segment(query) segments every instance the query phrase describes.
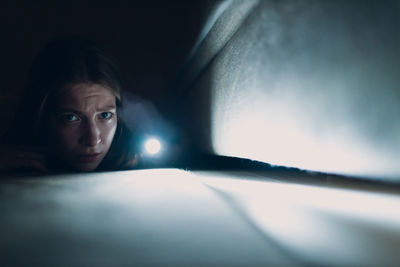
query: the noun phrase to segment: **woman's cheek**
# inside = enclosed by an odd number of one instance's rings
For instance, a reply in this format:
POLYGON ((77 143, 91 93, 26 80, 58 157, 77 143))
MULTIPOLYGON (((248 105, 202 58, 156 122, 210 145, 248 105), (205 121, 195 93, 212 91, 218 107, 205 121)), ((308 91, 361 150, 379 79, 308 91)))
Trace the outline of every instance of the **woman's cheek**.
POLYGON ((54 135, 55 135, 53 139, 57 140, 60 143, 58 144, 64 147, 71 147, 78 143, 80 132, 80 127, 77 125, 66 125, 68 126, 63 125, 59 125, 55 128, 54 135))
POLYGON ((110 121, 104 125, 103 124, 102 134, 102 138, 104 138, 104 143, 108 146, 110 146, 113 140, 116 131, 117 125, 117 121, 115 120, 111 120, 113 121, 110 121))

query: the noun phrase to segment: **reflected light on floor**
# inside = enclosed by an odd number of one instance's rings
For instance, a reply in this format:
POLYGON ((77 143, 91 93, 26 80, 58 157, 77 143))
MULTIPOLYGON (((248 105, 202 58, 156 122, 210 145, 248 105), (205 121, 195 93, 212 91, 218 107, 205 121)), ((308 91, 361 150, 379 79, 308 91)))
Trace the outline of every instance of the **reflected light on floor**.
MULTIPOLYGON (((142 170, 80 174, 65 174, 54 177, 39 179, 28 179, 24 187, 16 187, 14 182, 6 186, 1 200, 7 205, 10 196, 17 197, 7 206, 9 215, 0 221, 3 225, 12 225, 18 222, 18 244, 14 242, 4 243, 3 247, 11 245, 19 247, 22 241, 25 254, 27 243, 31 253, 36 256, 38 242, 53 248, 54 232, 42 231, 29 231, 29 229, 43 229, 43 225, 59 234, 57 241, 61 241, 62 255, 71 248, 77 248, 76 244, 92 244, 89 248, 96 252, 95 259, 110 252, 108 244, 119 251, 112 254, 119 259, 121 250, 124 260, 131 260, 133 253, 141 260, 158 259, 171 259, 182 254, 202 258, 211 257, 209 262, 222 257, 229 267, 242 259, 240 266, 266 266, 267 264, 243 264, 254 259, 248 254, 254 252, 258 259, 268 259, 275 255, 295 255, 294 259, 304 262, 304 266, 323 265, 398 266, 398 249, 400 245, 400 200, 397 195, 284 183, 275 181, 265 176, 263 181, 252 179, 257 177, 254 172, 194 171, 190 172, 176 169, 148 169, 142 170), (19 231, 26 228, 29 232, 19 231)), ((79 250, 83 258, 87 256, 84 250, 79 250)), ((9 235, 8 240, 15 240, 14 235, 9 235)), ((283 264, 269 264, 275 266, 287 266, 283 264)), ((57 254, 48 253, 55 259, 57 254)))
POLYGON ((208 186, 225 195, 225 199, 251 221, 269 237, 274 239, 281 245, 289 249, 295 254, 302 255, 306 257, 315 258, 317 262, 329 262, 337 264, 348 264, 350 259, 354 259, 356 263, 360 263, 360 257, 371 264, 375 261, 374 255, 387 255, 392 258, 395 253, 395 247, 381 247, 382 243, 393 244, 399 244, 400 226, 400 213, 397 209, 400 205, 400 199, 393 195, 380 194, 293 184, 254 181, 224 178, 223 179, 204 176, 203 183, 208 186), (379 236, 372 234, 371 229, 384 229, 379 236), (368 255, 370 249, 373 253, 368 255))

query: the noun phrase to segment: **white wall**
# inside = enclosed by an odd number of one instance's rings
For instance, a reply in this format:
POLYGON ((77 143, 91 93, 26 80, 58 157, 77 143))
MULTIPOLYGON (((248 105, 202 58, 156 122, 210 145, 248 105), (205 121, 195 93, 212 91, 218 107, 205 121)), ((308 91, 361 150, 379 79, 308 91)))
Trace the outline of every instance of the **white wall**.
POLYGON ((249 158, 274 164, 335 173, 366 176, 400 178, 400 2, 380 1, 262 1, 237 1, 231 2, 209 33, 198 50, 193 64, 187 73, 191 73, 193 83, 185 88, 186 109, 192 110, 187 118, 198 122, 189 129, 199 145, 210 149, 217 154, 249 158), (206 64, 202 63, 200 67, 194 63, 204 61, 204 57, 215 49, 215 43, 220 47, 206 64), (228 36, 226 42, 221 46, 221 36, 228 36), (242 10, 245 4, 247 13, 242 10))

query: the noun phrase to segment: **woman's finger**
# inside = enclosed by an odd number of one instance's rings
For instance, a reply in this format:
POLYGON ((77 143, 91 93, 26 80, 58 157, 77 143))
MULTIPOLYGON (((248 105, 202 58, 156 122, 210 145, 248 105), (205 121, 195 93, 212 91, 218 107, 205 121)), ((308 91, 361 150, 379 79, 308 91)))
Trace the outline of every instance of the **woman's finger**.
POLYGON ((44 150, 37 147, 28 146, 24 147, 23 147, 2 146, 1 148, 0 146, 0 158, 6 159, 9 158, 27 158, 39 160, 44 161, 45 159, 45 155, 44 150))
POLYGON ((48 172, 48 168, 46 166, 44 162, 32 159, 25 158, 21 158, 19 159, 10 159, 9 161, 1 163, 0 169, 8 171, 21 169, 24 168, 32 168, 40 171, 47 172, 48 172))
POLYGON ((9 156, 17 158, 26 158, 40 160, 45 160, 45 154, 43 153, 36 152, 32 151, 28 151, 19 150, 12 152, 11 152, 9 156))

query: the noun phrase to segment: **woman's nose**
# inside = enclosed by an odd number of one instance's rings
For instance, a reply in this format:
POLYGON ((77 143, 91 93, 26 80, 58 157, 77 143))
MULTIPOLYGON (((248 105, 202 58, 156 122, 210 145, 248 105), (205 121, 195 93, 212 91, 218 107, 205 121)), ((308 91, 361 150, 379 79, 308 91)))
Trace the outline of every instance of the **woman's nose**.
POLYGON ((100 130, 99 129, 95 123, 88 123, 83 134, 81 138, 81 144, 85 145, 86 146, 95 146, 101 142, 100 130))

